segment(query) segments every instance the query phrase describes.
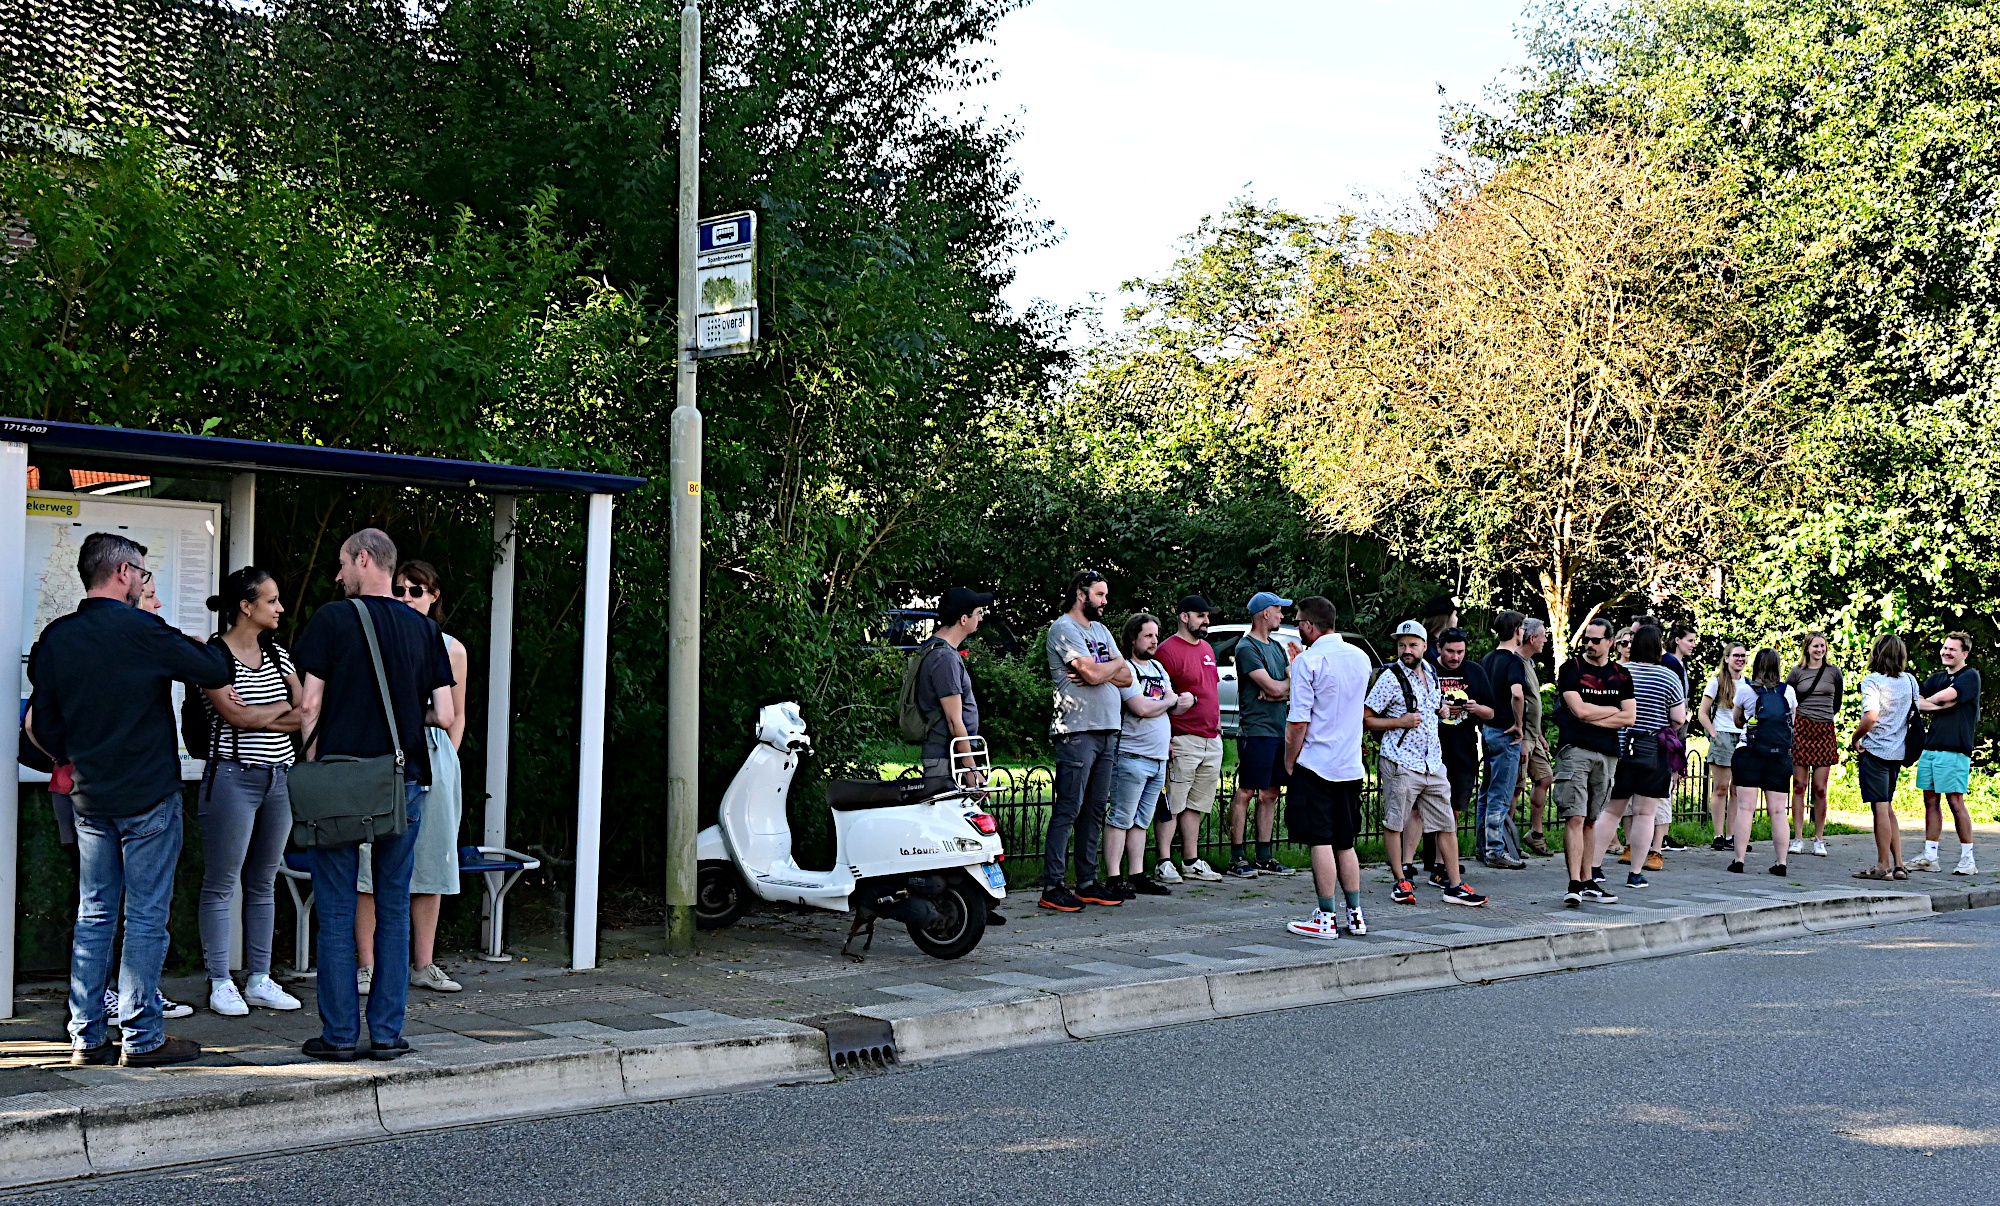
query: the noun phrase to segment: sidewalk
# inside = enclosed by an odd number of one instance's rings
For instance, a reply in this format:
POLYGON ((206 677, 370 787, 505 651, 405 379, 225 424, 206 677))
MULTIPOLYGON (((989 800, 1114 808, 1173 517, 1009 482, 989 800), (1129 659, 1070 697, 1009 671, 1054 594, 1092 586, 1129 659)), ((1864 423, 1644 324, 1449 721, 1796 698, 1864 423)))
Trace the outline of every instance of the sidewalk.
MULTIPOLYGON (((1292 937, 1283 923, 1312 907, 1309 875, 1187 886, 1174 894, 1068 916, 1035 909, 1027 892, 1009 896, 1007 923, 962 960, 942 963, 919 954, 900 927, 883 925, 864 963, 840 956, 845 917, 765 908, 729 929, 703 935, 697 956, 665 958, 658 930, 607 932, 599 971, 568 973, 558 951, 525 943, 514 964, 450 963, 466 992, 416 996, 406 1032, 417 1053, 399 1062, 323 1065, 300 1056, 297 1045, 319 1029, 309 980, 290 982, 306 1009, 229 1019, 201 1010, 168 1028, 209 1048, 200 1063, 166 1071, 67 1067, 62 984, 24 985, 13 1021, 0 1023, 0 1186, 635 1100, 655 1100, 763 1083, 831 1078, 824 1027, 829 1014, 870 1019, 911 1060, 1568 968, 1897 920, 2000 900, 2000 875, 1918 874, 1907 882, 1877 883, 1849 878, 1873 856, 1868 836, 1829 838, 1832 857, 1794 856, 1787 880, 1766 876, 1768 845, 1752 857, 1753 874, 1728 875, 1727 855, 1700 850, 1673 855, 1648 892, 1622 892, 1620 905, 1563 909, 1560 860, 1533 860, 1525 872, 1477 871, 1472 883, 1495 898, 1492 907, 1465 910, 1424 891, 1414 907, 1389 903, 1385 867, 1363 868, 1371 934, 1327 943, 1292 937)), ((168 993, 205 1007, 205 983, 176 979, 168 993)))

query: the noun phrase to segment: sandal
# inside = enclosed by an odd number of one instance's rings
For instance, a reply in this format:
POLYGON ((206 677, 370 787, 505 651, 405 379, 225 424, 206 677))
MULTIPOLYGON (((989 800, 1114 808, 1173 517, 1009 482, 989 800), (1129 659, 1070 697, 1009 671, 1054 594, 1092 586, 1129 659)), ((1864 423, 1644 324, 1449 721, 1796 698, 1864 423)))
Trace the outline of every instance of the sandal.
POLYGON ((1869 880, 1889 880, 1894 878, 1892 872, 1870 867, 1852 873, 1854 878, 1869 880))
POLYGON ((1906 880, 1910 878, 1910 874, 1906 867, 1898 866, 1891 871, 1891 878, 1895 880, 1906 880))

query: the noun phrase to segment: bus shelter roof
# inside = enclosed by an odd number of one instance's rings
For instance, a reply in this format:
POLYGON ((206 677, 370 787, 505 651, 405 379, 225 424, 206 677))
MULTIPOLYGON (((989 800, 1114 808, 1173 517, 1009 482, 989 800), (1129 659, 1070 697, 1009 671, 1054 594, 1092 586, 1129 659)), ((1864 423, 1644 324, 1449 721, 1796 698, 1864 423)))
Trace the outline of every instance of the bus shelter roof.
POLYGON ((274 442, 8 417, 0 419, 0 439, 17 440, 39 449, 151 462, 184 464, 246 472, 262 470, 403 485, 465 489, 497 493, 562 492, 593 494, 626 493, 645 485, 647 478, 641 477, 274 442))

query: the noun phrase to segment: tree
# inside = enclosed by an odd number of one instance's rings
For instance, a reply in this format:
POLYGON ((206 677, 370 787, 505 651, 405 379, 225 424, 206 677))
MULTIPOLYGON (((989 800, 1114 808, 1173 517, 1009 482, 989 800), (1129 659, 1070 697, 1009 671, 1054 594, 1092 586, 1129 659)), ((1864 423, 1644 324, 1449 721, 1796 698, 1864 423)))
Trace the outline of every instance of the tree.
POLYGON ((1757 475, 1785 451, 1771 398, 1776 372, 1749 319, 1748 289, 1732 251, 1733 190, 1650 159, 1642 147, 1602 136, 1517 161, 1483 184, 1463 173, 1448 175, 1427 226, 1411 234, 1385 233, 1325 276, 1306 313, 1269 345, 1257 368, 1257 397, 1302 443, 1290 479, 1334 530, 1382 535, 1395 553, 1441 568, 1462 566, 1477 591, 1519 587, 1540 594, 1553 630, 1566 639, 1605 604, 1635 591, 1652 600, 1698 585, 1730 537, 1757 475))

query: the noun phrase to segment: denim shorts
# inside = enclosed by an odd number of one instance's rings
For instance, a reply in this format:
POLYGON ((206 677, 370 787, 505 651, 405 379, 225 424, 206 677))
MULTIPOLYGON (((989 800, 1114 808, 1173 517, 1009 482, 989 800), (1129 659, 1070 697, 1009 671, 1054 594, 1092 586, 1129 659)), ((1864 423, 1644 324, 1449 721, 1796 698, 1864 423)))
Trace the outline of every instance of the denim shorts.
POLYGON ((1165 789, 1167 776, 1167 760, 1120 752, 1115 758, 1105 824, 1114 829, 1146 828, 1150 825, 1156 805, 1165 789))

